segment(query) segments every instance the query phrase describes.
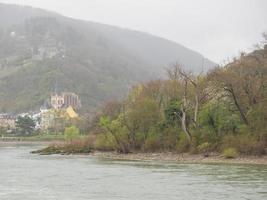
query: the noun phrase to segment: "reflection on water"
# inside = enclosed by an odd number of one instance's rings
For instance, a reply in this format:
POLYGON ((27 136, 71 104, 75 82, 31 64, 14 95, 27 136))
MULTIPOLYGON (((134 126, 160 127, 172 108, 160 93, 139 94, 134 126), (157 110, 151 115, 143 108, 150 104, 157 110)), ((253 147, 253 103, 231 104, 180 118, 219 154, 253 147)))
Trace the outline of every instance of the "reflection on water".
POLYGON ((148 162, 121 161, 92 158, 88 156, 58 156, 60 155, 46 156, 32 155, 28 152, 39 148, 35 146, 6 146, 0 148, 0 200, 70 200, 105 199, 132 199, 136 200, 149 199, 157 200, 176 199, 182 200, 195 199, 203 200, 226 199, 230 200, 249 199, 254 199, 258 200, 267 199, 267 166, 237 165, 223 165, 183 164, 148 162))

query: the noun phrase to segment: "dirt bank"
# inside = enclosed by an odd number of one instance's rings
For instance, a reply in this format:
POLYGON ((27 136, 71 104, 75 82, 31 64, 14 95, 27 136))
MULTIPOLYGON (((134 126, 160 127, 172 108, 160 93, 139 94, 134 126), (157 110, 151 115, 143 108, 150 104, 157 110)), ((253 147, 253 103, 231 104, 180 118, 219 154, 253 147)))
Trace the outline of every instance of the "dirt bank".
POLYGON ((145 161, 156 161, 171 162, 192 163, 223 163, 228 164, 226 163, 233 164, 256 164, 267 165, 267 156, 260 156, 262 157, 254 156, 239 156, 238 158, 232 159, 226 159, 222 156, 218 154, 213 154, 208 157, 204 157, 204 156, 199 154, 195 155, 190 154, 186 153, 182 154, 170 153, 139 153, 121 154, 114 152, 95 152, 90 154, 93 156, 108 159, 126 160, 145 161))

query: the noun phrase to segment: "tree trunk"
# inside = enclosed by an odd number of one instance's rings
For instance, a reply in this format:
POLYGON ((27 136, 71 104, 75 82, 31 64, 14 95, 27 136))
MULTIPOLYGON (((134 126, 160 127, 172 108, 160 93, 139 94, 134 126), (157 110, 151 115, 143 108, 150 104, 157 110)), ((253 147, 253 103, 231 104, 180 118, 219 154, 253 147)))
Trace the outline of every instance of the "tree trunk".
POLYGON ((234 91, 233 88, 229 88, 231 89, 229 90, 232 95, 234 102, 234 103, 236 106, 240 114, 242 121, 247 125, 249 125, 249 123, 243 111, 238 102, 234 91))
POLYGON ((187 118, 186 109, 188 105, 187 100, 187 82, 188 84, 187 80, 184 80, 184 88, 183 103, 181 110, 182 113, 182 117, 181 122, 182 128, 184 132, 185 133, 189 143, 191 143, 192 139, 192 137, 189 131, 188 131, 186 119, 187 118))
POLYGON ((195 94, 196 92, 195 97, 195 103, 194 118, 194 122, 197 127, 197 119, 199 107, 199 102, 198 89, 196 88, 195 94))
POLYGON ((189 131, 188 130, 186 120, 186 113, 182 107, 182 120, 181 118, 182 128, 183 130, 186 135, 188 142, 191 143, 192 139, 192 137, 189 131))

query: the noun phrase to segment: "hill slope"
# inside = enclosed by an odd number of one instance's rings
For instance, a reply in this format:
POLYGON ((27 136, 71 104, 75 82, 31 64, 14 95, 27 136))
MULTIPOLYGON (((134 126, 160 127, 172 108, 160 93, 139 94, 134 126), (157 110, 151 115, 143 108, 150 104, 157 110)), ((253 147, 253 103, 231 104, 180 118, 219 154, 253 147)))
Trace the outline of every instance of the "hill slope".
MULTIPOLYGON (((195 71, 200 71, 203 57, 199 54, 173 42, 144 33, 119 28, 101 24, 68 18, 55 13, 29 7, 0 4, 0 112, 7 111, 15 112, 38 109, 49 96, 56 86, 60 91, 72 91, 78 94, 81 98, 84 110, 89 110, 105 100, 123 96, 129 87, 138 81, 143 81, 162 76, 165 66, 173 62, 179 62, 195 71)), ((204 69, 210 68, 215 64, 205 58, 204 69)))

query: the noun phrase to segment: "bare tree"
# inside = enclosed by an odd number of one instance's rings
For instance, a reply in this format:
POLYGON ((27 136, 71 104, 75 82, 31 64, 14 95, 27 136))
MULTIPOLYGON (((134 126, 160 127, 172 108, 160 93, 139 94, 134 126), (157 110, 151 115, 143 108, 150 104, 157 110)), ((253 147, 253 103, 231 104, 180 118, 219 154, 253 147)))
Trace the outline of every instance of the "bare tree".
POLYGON ((187 120, 187 112, 189 109, 190 103, 189 105, 188 94, 188 84, 189 80, 182 69, 181 65, 177 64, 174 64, 171 68, 167 69, 167 71, 168 75, 171 80, 176 81, 182 85, 183 89, 182 99, 181 112, 182 116, 178 115, 180 117, 181 121, 181 126, 188 139, 188 140, 190 144, 192 140, 192 136, 188 128, 188 124, 189 124, 187 120))
POLYGON ((185 133, 187 136, 189 142, 191 142, 192 138, 192 136, 189 130, 189 127, 190 121, 193 121, 195 127, 198 127, 198 116, 200 103, 204 101, 207 97, 208 95, 205 89, 205 85, 202 85, 203 81, 201 82, 202 73, 195 75, 191 72, 189 71, 185 71, 181 65, 176 63, 171 68, 167 69, 167 72, 170 79, 173 80, 177 81, 178 83, 182 85, 183 90, 182 99, 181 111, 182 115, 181 118, 182 128, 185 133), (188 120, 188 114, 189 110, 193 110, 194 116, 193 114, 193 118, 188 120), (190 96, 189 91, 192 91, 190 96), (192 96, 193 93, 193 98, 192 96))

